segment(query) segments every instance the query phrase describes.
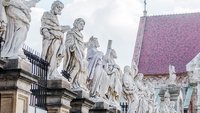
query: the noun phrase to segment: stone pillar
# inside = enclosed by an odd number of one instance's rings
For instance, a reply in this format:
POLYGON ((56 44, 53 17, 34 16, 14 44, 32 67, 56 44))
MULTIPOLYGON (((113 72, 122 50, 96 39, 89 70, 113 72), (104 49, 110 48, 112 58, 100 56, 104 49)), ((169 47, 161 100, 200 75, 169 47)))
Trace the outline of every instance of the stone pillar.
POLYGON ((63 80, 48 80, 47 87, 48 87, 47 92, 47 109, 48 113, 69 113, 69 112, 71 108, 70 103, 72 100, 72 99, 76 98, 77 94, 76 93, 71 91, 72 90, 68 90, 70 89, 69 84, 67 81, 63 80))
POLYGON ((6 62, 0 58, 0 69, 3 69, 3 65, 4 66, 6 62))
POLYGON ((93 108, 91 109, 90 109, 89 113, 110 113, 111 111, 109 109, 109 104, 104 102, 96 102, 93 108))
POLYGON ((37 82, 37 76, 33 75, 31 72, 31 64, 28 62, 24 60, 20 59, 12 59, 5 61, 8 62, 4 65, 0 71, 0 112, 3 113, 28 113, 28 109, 30 97, 30 93, 31 85, 33 82, 37 82))
POLYGON ((79 91, 74 91, 78 94, 76 98, 77 99, 74 99, 72 100, 70 105, 71 105, 72 108, 70 109, 70 113, 89 113, 89 110, 93 107, 95 103, 93 101, 89 100, 89 93, 85 91, 81 90, 79 91))

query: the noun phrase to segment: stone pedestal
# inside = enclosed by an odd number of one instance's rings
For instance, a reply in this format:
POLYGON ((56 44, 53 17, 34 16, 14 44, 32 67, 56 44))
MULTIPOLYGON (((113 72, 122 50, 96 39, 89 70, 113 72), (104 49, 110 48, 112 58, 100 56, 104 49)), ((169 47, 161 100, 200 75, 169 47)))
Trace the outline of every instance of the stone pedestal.
POLYGON ((90 109, 89 113, 111 113, 111 111, 109 109, 109 104, 104 102, 95 102, 95 104, 93 108, 91 109, 90 109))
POLYGON ((115 107, 113 107, 109 109, 110 111, 110 113, 122 113, 121 110, 115 107))
POLYGON ((48 113, 69 113, 69 112, 71 108, 70 103, 72 100, 72 99, 76 98, 77 94, 73 92, 70 90, 69 89, 70 86, 67 81, 61 80, 48 80, 47 87, 48 87, 47 92, 47 109, 48 113))
POLYGON ((6 61, 4 61, 4 60, 0 58, 0 69, 3 69, 4 64, 5 66, 6 61))
POLYGON ((70 109, 70 113, 89 113, 89 110, 93 107, 95 103, 93 101, 89 100, 88 96, 89 98, 89 93, 85 91, 81 90, 79 91, 74 91, 78 94, 76 98, 77 99, 74 99, 72 100, 70 105, 71 105, 72 108, 70 109))
POLYGON ((20 59, 13 59, 11 60, 7 60, 5 65, 1 68, 3 68, 0 72, 0 112, 3 113, 28 113, 28 109, 30 97, 30 93, 31 85, 33 82, 37 82, 37 76, 32 75, 31 72, 31 64, 24 60, 20 59))

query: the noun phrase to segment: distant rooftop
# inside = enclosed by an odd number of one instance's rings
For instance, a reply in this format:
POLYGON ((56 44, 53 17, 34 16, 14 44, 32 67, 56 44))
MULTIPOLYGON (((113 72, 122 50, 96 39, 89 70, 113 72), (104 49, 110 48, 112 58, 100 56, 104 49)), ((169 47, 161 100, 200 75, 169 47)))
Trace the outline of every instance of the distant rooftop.
POLYGON ((168 73, 168 68, 169 64, 171 64, 175 66, 177 74, 178 73, 186 72, 186 64, 196 56, 200 51, 200 13, 188 13, 186 14, 161 15, 155 16, 151 16, 141 17, 136 44, 133 60, 138 61, 139 72, 141 72, 145 74, 145 75, 150 74, 164 74, 168 73))

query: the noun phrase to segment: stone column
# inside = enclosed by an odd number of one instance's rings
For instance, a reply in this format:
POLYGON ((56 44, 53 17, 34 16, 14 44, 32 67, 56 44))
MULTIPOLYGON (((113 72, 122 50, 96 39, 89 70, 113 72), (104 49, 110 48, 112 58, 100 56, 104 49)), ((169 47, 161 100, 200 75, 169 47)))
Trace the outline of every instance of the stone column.
POLYGON ((0 72, 0 112, 3 113, 28 113, 28 109, 30 97, 30 93, 31 85, 33 82, 37 82, 37 76, 33 75, 31 72, 31 64, 24 60, 20 59, 12 59, 5 62, 7 62, 2 68, 0 72))
POLYGON ((4 66, 6 62, 0 58, 0 69, 3 69, 3 65, 4 66))
POLYGON ((69 112, 71 108, 70 103, 72 100, 72 99, 76 98, 77 94, 76 93, 71 91, 72 90, 68 90, 70 89, 69 84, 67 81, 63 80, 48 80, 47 87, 48 87, 47 92, 47 109, 48 113, 69 113, 69 112))
POLYGON ((96 102, 93 108, 91 109, 90 109, 89 113, 110 113, 111 111, 109 109, 109 104, 104 102, 96 102))
POLYGON ((74 99, 72 100, 70 105, 71 105, 72 108, 70 109, 70 113, 89 113, 89 110, 93 107, 95 103, 93 101, 89 100, 89 93, 86 91, 81 90, 77 91, 74 91, 78 94, 76 98, 77 99, 74 99))
POLYGON ((95 104, 93 108, 91 109, 90 109, 89 113, 121 113, 121 110, 120 110, 115 107, 110 107, 110 105, 108 103, 104 102, 95 102, 95 104))

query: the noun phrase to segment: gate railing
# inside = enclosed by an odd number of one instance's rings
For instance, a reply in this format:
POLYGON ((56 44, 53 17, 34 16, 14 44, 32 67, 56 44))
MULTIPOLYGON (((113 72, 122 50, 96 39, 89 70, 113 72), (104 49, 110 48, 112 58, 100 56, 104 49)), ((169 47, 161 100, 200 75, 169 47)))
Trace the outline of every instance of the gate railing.
POLYGON ((122 112, 123 113, 127 113, 128 111, 128 103, 126 102, 121 102, 120 104, 122 112))
POLYGON ((47 79, 47 75, 49 63, 41 58, 39 53, 29 47, 25 45, 24 44, 23 49, 25 55, 32 65, 32 74, 36 75, 39 78, 37 83, 33 83, 31 86, 31 91, 30 104, 31 106, 40 107, 38 108, 46 109, 46 101, 47 79))

